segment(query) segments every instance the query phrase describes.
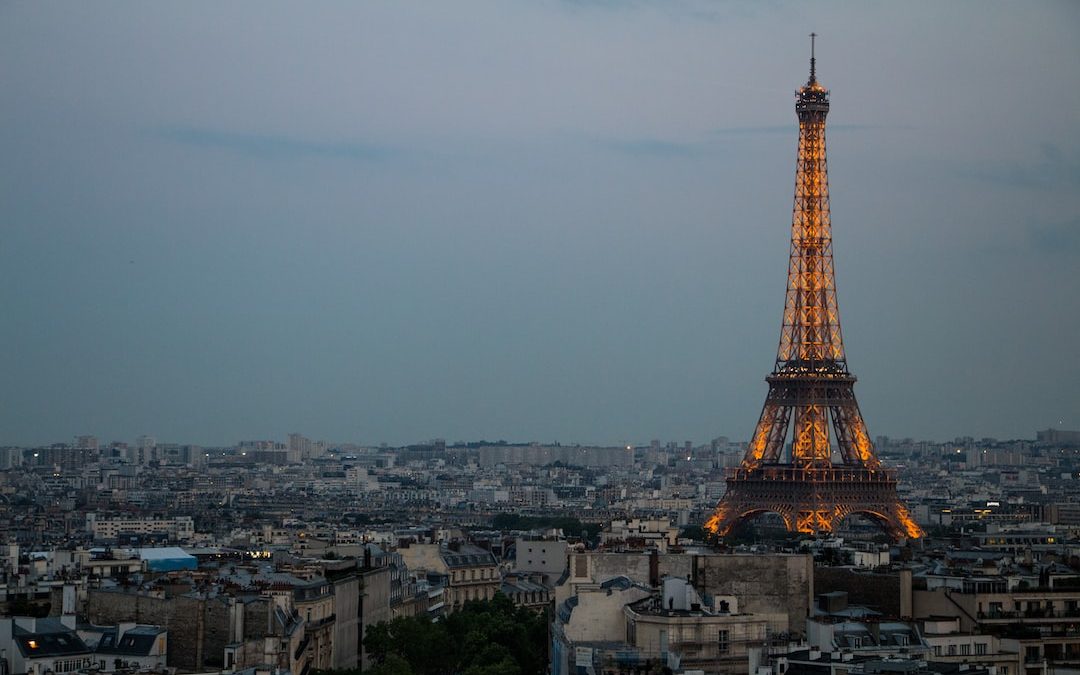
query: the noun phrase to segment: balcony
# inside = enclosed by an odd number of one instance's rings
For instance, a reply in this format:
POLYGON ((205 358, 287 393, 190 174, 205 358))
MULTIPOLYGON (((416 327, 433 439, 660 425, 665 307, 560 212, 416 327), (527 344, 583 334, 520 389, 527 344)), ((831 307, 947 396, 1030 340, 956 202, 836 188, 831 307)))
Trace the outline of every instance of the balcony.
POLYGON ((979 621, 1025 621, 1035 623, 1041 620, 1063 621, 1080 617, 1080 609, 1068 609, 1060 610, 1049 608, 1034 608, 1017 611, 993 611, 987 612, 983 611, 977 612, 976 617, 979 621))

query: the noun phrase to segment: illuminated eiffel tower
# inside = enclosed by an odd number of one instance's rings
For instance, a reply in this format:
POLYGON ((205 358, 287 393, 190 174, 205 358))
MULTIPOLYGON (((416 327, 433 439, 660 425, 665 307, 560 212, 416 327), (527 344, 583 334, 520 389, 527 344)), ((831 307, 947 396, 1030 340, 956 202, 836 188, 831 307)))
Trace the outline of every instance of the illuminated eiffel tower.
POLYGON ((852 389, 856 379, 848 370, 838 314, 833 259, 825 142, 825 119, 829 109, 829 93, 815 78, 814 37, 812 33, 809 81, 797 91, 795 106, 799 122, 799 138, 787 291, 780 342, 774 370, 766 379, 770 389, 751 441, 740 466, 727 472, 727 490, 705 527, 723 536, 739 521, 769 512, 781 515, 789 532, 828 533, 847 515, 862 514, 878 522, 893 538, 922 536, 921 531, 897 496, 895 473, 880 466, 852 389), (793 430, 789 453, 784 451, 790 426, 793 430), (830 425, 835 435, 835 446, 830 440, 830 425))

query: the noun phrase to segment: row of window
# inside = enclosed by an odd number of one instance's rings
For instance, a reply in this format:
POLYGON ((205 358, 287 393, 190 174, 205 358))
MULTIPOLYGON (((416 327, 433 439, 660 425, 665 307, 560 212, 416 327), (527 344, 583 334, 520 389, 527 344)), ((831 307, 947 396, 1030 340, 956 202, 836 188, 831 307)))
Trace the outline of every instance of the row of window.
POLYGON ((467 587, 462 590, 459 593, 457 602, 464 602, 470 600, 485 600, 494 597, 494 591, 489 587, 481 587, 473 588, 467 587))
POLYGON ((488 568, 473 568, 469 570, 452 570, 451 575, 452 581, 482 580, 493 579, 497 578, 496 574, 496 570, 488 568), (478 578, 478 570, 480 574, 478 578), (471 580, 469 574, 469 573, 471 573, 471 580))
MULTIPOLYGON (((953 656, 970 656, 972 651, 972 646, 969 642, 962 644, 949 644, 946 649, 941 645, 936 645, 933 647, 935 656, 940 656, 944 655, 953 656)), ((988 649, 986 643, 974 643, 974 655, 986 655, 988 649)))
MULTIPOLYGON (((83 658, 59 660, 54 661, 52 670, 55 672, 71 672, 91 667, 93 661, 88 657, 83 658)), ((106 663, 102 661, 101 665, 103 669, 106 663)))

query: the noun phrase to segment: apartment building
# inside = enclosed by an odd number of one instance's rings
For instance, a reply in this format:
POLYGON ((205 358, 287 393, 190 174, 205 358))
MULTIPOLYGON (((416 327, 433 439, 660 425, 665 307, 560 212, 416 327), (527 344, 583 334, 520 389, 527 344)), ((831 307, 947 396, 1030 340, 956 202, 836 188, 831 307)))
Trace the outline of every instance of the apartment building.
POLYGON ((104 516, 96 512, 88 512, 86 516, 86 531, 91 534, 95 541, 115 541, 120 534, 144 535, 149 534, 166 534, 172 542, 185 542, 191 540, 195 533, 194 522, 192 516, 158 517, 140 517, 104 516))

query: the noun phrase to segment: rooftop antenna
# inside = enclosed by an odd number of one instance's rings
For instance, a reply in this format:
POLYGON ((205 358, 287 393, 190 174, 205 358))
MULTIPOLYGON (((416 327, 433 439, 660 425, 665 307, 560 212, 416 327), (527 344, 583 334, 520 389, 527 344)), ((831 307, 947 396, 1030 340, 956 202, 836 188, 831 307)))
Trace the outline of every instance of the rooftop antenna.
POLYGON ((810 71, 810 83, 816 82, 816 74, 815 43, 816 33, 812 32, 810 35, 811 39, 811 48, 810 71))

